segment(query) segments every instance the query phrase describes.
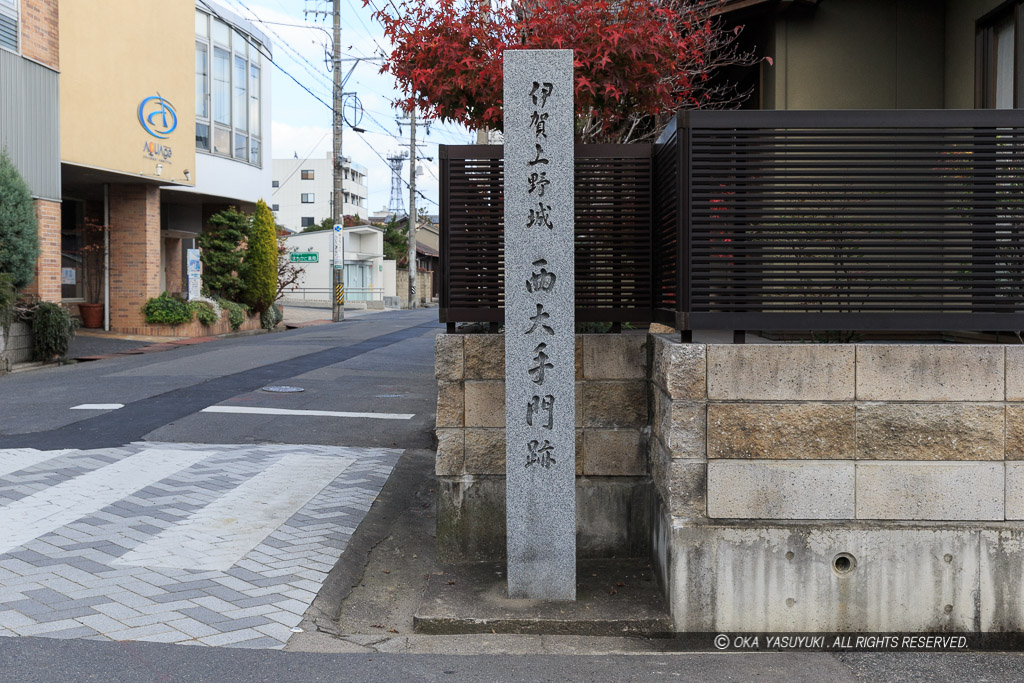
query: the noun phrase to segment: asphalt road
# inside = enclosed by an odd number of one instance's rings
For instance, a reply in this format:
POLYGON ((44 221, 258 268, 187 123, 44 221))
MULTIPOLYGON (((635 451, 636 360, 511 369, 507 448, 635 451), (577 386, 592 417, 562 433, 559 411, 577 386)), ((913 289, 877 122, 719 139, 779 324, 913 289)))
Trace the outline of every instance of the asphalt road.
POLYGON ((102 643, 81 640, 65 641, 27 638, 0 642, 0 683, 49 683, 53 681, 98 681, 122 683, 207 681, 259 683, 363 681, 445 681, 592 681, 598 683, 621 681, 789 681, 796 682, 845 681, 1020 681, 1024 656, 1007 654, 953 654, 921 655, 859 654, 855 655, 809 654, 693 654, 606 656, 512 655, 476 655, 324 654, 216 648, 198 648, 142 642, 102 643))
POLYGON ((430 447, 436 391, 432 375, 433 336, 441 329, 434 308, 366 316, 338 323, 263 335, 228 339, 151 354, 120 356, 105 360, 37 370, 0 378, 0 448, 97 448, 118 446, 138 440, 213 443, 291 443, 412 448, 430 447), (293 417, 204 413, 200 410, 223 402, 236 406, 380 413, 415 413, 413 420, 390 423, 385 431, 377 421, 351 418, 303 417, 300 423, 293 417), (292 394, 270 394, 260 389, 275 384, 297 385, 306 391, 292 394), (114 411, 72 411, 76 405, 120 403, 125 407, 114 411))

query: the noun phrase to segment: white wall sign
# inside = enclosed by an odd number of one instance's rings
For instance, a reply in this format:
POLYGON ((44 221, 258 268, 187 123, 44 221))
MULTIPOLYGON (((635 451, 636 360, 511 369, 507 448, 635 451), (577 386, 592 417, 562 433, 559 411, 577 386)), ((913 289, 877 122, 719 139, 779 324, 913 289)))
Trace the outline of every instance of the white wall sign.
POLYGON ((187 273, 187 281, 188 289, 187 296, 188 300, 193 300, 201 297, 201 268, 200 249, 187 249, 186 253, 187 273))
POLYGON ((333 258, 334 268, 341 269, 344 267, 344 244, 343 229, 341 225, 335 224, 333 228, 333 258))

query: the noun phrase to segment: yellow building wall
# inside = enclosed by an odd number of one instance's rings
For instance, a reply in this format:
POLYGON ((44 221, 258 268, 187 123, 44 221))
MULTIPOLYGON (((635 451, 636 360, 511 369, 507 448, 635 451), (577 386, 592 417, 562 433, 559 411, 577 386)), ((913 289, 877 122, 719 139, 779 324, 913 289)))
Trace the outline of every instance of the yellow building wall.
MULTIPOLYGON (((73 1, 60 3, 61 99, 61 161, 136 175, 158 177, 158 164, 162 166, 161 180, 195 184, 195 52, 194 3, 179 0, 155 4, 150 0, 104 0, 100 2, 73 1), (145 98, 158 95, 173 106, 177 117, 177 127, 163 138, 152 135, 140 124, 139 105, 145 98), (185 181, 185 170, 190 170, 193 182, 185 181)), ((143 114, 147 116, 161 109, 159 100, 152 100, 143 114)), ((158 113, 151 128, 163 133, 163 117, 158 113)))

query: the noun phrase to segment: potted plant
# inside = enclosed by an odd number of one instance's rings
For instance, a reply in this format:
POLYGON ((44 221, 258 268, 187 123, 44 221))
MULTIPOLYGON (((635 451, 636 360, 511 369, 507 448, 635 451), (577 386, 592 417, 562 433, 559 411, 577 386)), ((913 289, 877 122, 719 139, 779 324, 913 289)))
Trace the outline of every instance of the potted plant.
POLYGON ((86 218, 83 227, 83 243, 81 254, 85 271, 85 286, 87 301, 78 305, 83 327, 95 329, 103 326, 105 308, 102 298, 106 269, 106 249, 105 238, 108 227, 93 219, 86 218))

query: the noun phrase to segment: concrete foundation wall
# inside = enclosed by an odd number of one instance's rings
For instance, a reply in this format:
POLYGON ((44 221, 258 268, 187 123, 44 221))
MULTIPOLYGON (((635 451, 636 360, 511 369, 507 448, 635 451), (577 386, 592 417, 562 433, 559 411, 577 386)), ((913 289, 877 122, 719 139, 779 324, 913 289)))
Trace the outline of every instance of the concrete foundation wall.
POLYGON ((1024 624, 1024 555, 1014 543, 1024 532, 1017 522, 1024 514, 1024 462, 1020 462, 1024 412, 1024 347, 992 345, 850 344, 685 345, 652 335, 652 432, 648 459, 657 496, 652 542, 677 630, 794 630, 1010 630, 1024 624))

